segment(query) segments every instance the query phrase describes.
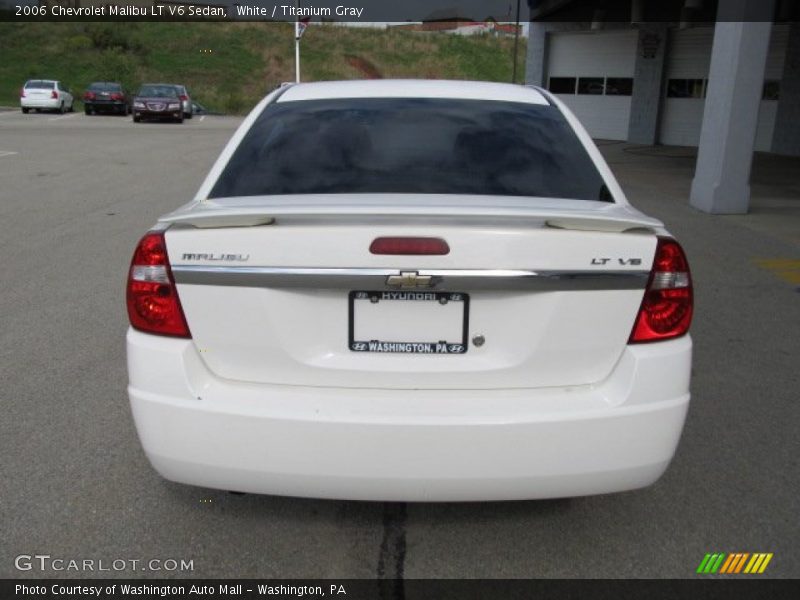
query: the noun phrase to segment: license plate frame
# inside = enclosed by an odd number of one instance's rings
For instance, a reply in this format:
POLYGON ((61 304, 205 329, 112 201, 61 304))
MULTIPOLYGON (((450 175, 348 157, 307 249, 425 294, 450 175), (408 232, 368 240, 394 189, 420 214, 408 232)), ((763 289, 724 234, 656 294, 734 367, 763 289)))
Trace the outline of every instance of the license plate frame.
POLYGON ((392 291, 354 290, 349 292, 348 305, 348 347, 352 352, 378 354, 425 354, 438 355, 465 354, 468 349, 468 341, 470 298, 468 294, 459 292, 425 291, 392 291), (445 298, 444 304, 455 302, 461 303, 463 311, 461 321, 461 340, 410 341, 374 340, 355 340, 356 302, 368 300, 373 303, 388 302, 406 302, 410 304, 418 302, 434 302, 442 304, 445 298))

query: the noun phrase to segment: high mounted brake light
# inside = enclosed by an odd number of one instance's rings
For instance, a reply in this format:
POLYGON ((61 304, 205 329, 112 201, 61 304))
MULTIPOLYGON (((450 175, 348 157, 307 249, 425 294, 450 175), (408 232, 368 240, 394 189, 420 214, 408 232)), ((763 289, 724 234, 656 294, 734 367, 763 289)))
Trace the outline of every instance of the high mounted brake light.
POLYGON ((136 329, 149 333, 179 337, 191 337, 171 271, 163 232, 149 232, 140 241, 134 253, 129 272, 127 284, 127 306, 130 324, 136 329))
POLYGON ((382 237, 374 239, 369 248, 370 253, 378 255, 447 255, 450 250, 449 246, 445 240, 438 238, 416 237, 382 237))
POLYGON ((690 271, 687 259, 681 247, 674 239, 659 237, 652 269, 639 312, 628 343, 650 342, 675 338, 688 333, 693 311, 693 291, 690 271))

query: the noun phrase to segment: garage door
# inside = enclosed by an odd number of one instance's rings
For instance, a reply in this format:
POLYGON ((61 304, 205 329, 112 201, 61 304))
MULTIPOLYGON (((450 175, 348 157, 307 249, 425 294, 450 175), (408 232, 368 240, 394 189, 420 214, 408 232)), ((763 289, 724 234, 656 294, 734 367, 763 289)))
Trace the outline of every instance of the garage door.
MULTIPOLYGON (((662 144, 696 147, 699 143, 709 71, 714 29, 709 27, 681 30, 671 30, 665 90, 666 96, 663 106, 659 139, 662 144)), ((788 28, 782 24, 773 26, 765 73, 765 88, 759 111, 759 118, 756 139, 756 150, 769 151, 771 144, 777 108, 777 99, 788 39, 788 28)))
POLYGON ((593 138, 620 140, 627 139, 638 34, 636 30, 605 32, 559 33, 550 34, 547 70, 549 89, 568 105, 580 120, 593 138))

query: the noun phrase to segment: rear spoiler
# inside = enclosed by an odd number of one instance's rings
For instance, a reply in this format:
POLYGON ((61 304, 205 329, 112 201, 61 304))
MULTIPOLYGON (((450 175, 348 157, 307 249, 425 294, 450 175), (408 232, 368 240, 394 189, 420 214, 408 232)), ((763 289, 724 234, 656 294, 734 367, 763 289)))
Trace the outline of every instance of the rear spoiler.
POLYGON ((248 227, 268 225, 285 218, 321 218, 408 217, 441 218, 464 220, 512 219, 560 229, 612 232, 639 232, 654 233, 664 225, 658 220, 648 217, 629 206, 607 202, 503 197, 495 204, 488 204, 485 197, 451 197, 438 195, 418 196, 402 196, 402 203, 400 196, 384 195, 377 199, 373 194, 358 198, 328 195, 323 197, 317 196, 286 196, 254 197, 194 202, 162 217, 158 223, 165 225, 182 225, 200 228, 248 227))

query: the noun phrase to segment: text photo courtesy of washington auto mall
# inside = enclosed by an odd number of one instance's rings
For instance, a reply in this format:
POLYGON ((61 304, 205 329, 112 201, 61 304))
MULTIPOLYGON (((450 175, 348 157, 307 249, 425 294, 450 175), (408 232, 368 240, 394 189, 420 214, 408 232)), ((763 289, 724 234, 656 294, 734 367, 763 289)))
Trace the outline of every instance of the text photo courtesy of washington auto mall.
POLYGON ((797 598, 800 570, 800 368, 800 0, 0 0, 0 486, 0 598, 352 598, 797 598))

